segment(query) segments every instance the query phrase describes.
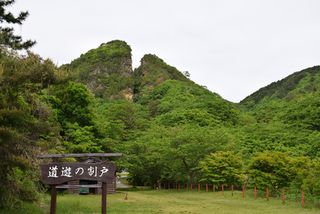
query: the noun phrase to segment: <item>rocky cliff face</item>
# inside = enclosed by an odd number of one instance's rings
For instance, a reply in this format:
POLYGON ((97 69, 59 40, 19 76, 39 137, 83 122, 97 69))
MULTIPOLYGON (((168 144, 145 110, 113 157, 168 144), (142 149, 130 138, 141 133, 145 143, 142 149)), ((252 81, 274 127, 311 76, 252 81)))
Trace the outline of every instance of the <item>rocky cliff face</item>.
POLYGON ((98 48, 90 50, 87 53, 83 54, 78 58, 74 60, 69 64, 62 66, 66 69, 71 69, 75 74, 77 80, 87 85, 88 88, 97 96, 107 98, 116 98, 131 97, 133 83, 132 80, 132 67, 131 48, 125 41, 115 40, 110 42, 101 44, 98 48))
POLYGON ((191 81, 174 67, 167 64, 157 56, 150 54, 145 55, 141 60, 141 65, 133 72, 132 67, 131 48, 125 41, 115 40, 110 42, 101 44, 98 48, 90 50, 68 64, 61 66, 65 69, 69 69, 75 75, 75 80, 83 83, 97 96, 109 99, 119 99, 124 98, 131 101, 135 98, 138 98, 142 91, 151 91, 155 86, 159 85, 168 79, 186 81, 191 81))

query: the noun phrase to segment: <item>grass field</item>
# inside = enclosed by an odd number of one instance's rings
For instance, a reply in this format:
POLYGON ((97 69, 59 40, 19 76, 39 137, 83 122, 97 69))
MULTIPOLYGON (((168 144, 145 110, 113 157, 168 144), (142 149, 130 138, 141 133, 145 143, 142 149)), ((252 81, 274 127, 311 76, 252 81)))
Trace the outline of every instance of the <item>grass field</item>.
MULTIPOLYGON (((284 206, 280 199, 271 199, 268 201, 261 199, 254 200, 253 198, 249 198, 243 199, 241 192, 236 192, 232 198, 230 191, 222 195, 221 192, 212 193, 180 192, 161 190, 163 191, 146 191, 128 192, 128 200, 124 200, 125 192, 109 195, 108 200, 108 212, 120 214, 131 213, 148 214, 155 213, 195 213, 199 214, 210 213, 238 213, 255 214, 259 213, 272 214, 286 214, 290 213, 294 214, 313 213, 320 213, 320 209, 308 207, 302 209, 299 202, 287 202, 284 206)), ((86 213, 100 213, 101 200, 100 196, 70 195, 66 195, 58 197, 58 213, 71 213, 83 214, 86 213)))
MULTIPOLYGON (((299 202, 287 202, 284 206, 279 199, 271 199, 267 201, 261 198, 256 200, 250 197, 243 199, 240 191, 235 193, 232 197, 230 192, 226 192, 223 196, 220 191, 215 193, 195 192, 179 192, 162 190, 160 191, 155 190, 153 191, 147 190, 145 191, 132 191, 128 192, 128 200, 124 200, 125 192, 108 195, 108 213, 115 214, 162 214, 166 213, 203 214, 209 214, 216 213, 227 214, 231 213, 246 214, 307 214, 320 213, 320 209, 309 206, 302 208, 299 202)), ((88 214, 101 213, 101 197, 98 195, 71 195, 59 195, 58 199, 57 214, 88 214)), ((11 213, 44 213, 31 207, 26 207, 24 211, 10 212, 11 213)), ((46 197, 42 204, 42 208, 47 214, 49 209, 49 196, 46 197)))

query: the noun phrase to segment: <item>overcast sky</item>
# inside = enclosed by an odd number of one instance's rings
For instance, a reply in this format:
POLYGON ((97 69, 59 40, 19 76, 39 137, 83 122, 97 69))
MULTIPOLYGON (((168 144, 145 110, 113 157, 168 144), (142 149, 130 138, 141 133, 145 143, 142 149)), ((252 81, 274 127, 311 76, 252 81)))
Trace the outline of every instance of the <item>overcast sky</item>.
POLYGON ((187 0, 89 0, 17 0, 11 11, 28 10, 30 15, 23 25, 17 29, 17 33, 37 41, 37 45, 32 50, 45 58, 49 58, 59 65, 69 62, 89 50, 98 46, 102 43, 116 39, 125 40, 133 50, 133 66, 137 67, 142 56, 147 53, 155 54, 171 65, 176 67, 181 71, 189 71, 193 81, 219 94, 226 99, 236 103, 260 88, 281 79, 294 72, 312 66, 320 64, 320 0, 187 0))

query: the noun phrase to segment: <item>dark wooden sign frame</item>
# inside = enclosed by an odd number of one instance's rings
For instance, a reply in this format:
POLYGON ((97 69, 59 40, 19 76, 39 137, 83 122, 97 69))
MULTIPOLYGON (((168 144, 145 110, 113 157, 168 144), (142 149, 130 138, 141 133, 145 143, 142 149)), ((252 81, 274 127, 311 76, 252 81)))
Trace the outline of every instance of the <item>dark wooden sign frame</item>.
MULTIPOLYGON (((107 184, 111 182, 115 177, 116 167, 114 163, 110 162, 101 161, 96 163, 87 163, 75 162, 59 163, 61 162, 40 165, 41 171, 41 181, 45 184, 50 185, 51 189, 51 195, 50 214, 56 214, 57 194, 57 186, 69 181, 78 180, 88 180, 99 181, 103 184, 101 186, 102 190, 101 205, 101 210, 102 214, 107 214, 107 184)), ((60 154, 42 155, 38 158, 57 158, 74 157, 78 158, 83 157, 117 157, 123 155, 119 153, 91 153, 89 154, 60 154)), ((63 187, 70 188, 68 187, 81 186, 83 185, 64 185, 63 187)), ((95 185, 96 188, 100 186, 95 185)))
POLYGON ((69 181, 78 180, 92 180, 96 181, 105 182, 109 179, 113 179, 115 176, 115 171, 116 169, 114 164, 110 162, 87 163, 73 162, 68 162, 66 163, 57 163, 43 164, 39 167, 41 167, 41 181, 46 184, 53 185, 58 184, 62 184, 69 181))

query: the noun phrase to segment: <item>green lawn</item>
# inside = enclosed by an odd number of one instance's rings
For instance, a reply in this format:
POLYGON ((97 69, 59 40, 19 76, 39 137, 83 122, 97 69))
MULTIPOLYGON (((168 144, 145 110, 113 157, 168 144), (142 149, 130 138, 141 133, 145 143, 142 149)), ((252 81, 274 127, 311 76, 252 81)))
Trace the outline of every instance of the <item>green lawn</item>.
MULTIPOLYGON (((299 202, 291 202, 283 205, 279 199, 271 199, 267 201, 263 199, 259 199, 255 200, 251 198, 243 199, 241 193, 238 192, 232 197, 230 192, 225 192, 224 197, 220 192, 214 193, 180 192, 161 190, 163 191, 148 191, 128 192, 128 200, 124 200, 125 195, 124 192, 111 195, 108 195, 108 213, 130 214, 135 213, 147 214, 156 213, 195 213, 199 214, 206 213, 224 213, 255 214, 260 213, 269 214, 287 214, 320 213, 320 209, 312 208, 311 207, 301 208, 299 202)), ((101 205, 100 196, 86 195, 67 195, 58 197, 58 213, 64 214, 73 213, 81 214, 84 213, 100 213, 101 205)))
MULTIPOLYGON (((235 193, 232 197, 230 192, 226 192, 223 196, 220 191, 215 193, 195 192, 180 192, 163 190, 159 191, 155 190, 146 190, 144 191, 132 191, 128 192, 128 200, 124 200, 125 192, 108 195, 108 213, 115 214, 131 214, 174 213, 190 213, 201 214, 207 213, 211 214, 214 213, 225 214, 229 213, 250 214, 291 214, 304 214, 320 213, 320 208, 314 208, 309 205, 301 209, 300 202, 287 202, 284 206, 279 199, 271 199, 267 201, 261 198, 255 200, 250 197, 243 199, 240 191, 235 193)), ((98 195, 67 195, 58 195, 57 210, 57 214, 86 214, 101 213, 101 197, 98 195)), ((49 209, 49 196, 46 196, 42 204, 42 208, 47 214, 49 209)), ((42 213, 34 210, 27 211, 32 208, 27 206, 23 212, 0 212, 1 213, 42 213)))

